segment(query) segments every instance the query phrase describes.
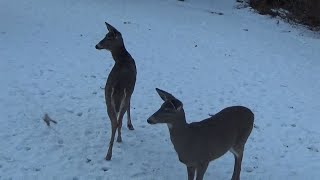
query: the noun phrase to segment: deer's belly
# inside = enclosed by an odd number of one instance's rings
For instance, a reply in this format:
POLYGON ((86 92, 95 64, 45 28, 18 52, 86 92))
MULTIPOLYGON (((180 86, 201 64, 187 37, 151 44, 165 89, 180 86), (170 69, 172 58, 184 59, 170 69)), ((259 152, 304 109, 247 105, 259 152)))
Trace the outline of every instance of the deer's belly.
POLYGON ((183 163, 192 166, 195 164, 203 163, 204 162, 208 162, 218 158, 224 155, 231 148, 229 144, 215 144, 205 143, 198 141, 199 142, 189 143, 191 142, 184 144, 186 145, 175 146, 175 149, 179 157, 179 160, 183 163))

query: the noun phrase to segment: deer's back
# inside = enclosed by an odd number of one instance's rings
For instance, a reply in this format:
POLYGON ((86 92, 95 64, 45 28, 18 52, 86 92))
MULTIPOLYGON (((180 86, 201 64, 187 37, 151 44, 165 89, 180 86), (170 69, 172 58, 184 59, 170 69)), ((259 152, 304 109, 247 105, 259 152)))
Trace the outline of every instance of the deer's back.
POLYGON ((136 67, 134 62, 132 59, 132 62, 130 62, 120 63, 116 62, 109 75, 106 84, 105 89, 105 93, 106 101, 110 100, 112 91, 113 91, 113 95, 112 95, 115 101, 116 105, 116 109, 118 109, 122 99, 124 95, 124 91, 126 92, 126 96, 131 96, 134 90, 136 80, 136 76, 137 72, 136 71, 136 67))
POLYGON ((128 89, 133 90, 135 85, 136 79, 136 68, 134 63, 116 63, 112 69, 108 77, 106 87, 108 88, 106 89, 114 88, 117 90, 123 90, 124 88, 128 89))
POLYGON ((248 126, 249 124, 253 124, 254 119, 254 115, 252 111, 249 109, 243 106, 232 106, 224 109, 214 115, 211 116, 211 117, 199 122, 193 123, 191 123, 195 126, 218 126, 222 128, 230 126, 238 126, 236 127, 243 126, 248 126))

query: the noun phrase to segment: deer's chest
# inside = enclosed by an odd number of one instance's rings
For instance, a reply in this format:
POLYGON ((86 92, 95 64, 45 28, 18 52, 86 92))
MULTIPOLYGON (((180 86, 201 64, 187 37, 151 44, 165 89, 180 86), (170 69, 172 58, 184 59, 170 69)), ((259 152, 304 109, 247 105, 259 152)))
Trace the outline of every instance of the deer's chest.
POLYGON ((199 163, 203 161, 207 161, 209 159, 210 155, 208 149, 208 143, 207 143, 203 140, 204 139, 200 140, 196 137, 187 135, 188 134, 183 134, 185 135, 177 136, 171 136, 171 140, 177 153, 179 157, 179 159, 182 163, 190 165, 195 163, 199 163))

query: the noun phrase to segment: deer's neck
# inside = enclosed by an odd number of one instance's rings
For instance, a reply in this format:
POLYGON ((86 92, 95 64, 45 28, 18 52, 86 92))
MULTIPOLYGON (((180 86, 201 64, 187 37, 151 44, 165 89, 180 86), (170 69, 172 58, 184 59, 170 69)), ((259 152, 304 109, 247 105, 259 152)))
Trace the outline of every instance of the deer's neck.
POLYGON ((116 62, 120 62, 118 63, 125 62, 133 60, 132 59, 131 55, 129 53, 126 49, 124 45, 123 45, 119 47, 115 50, 112 50, 111 52, 112 56, 115 61, 116 62))
POLYGON ((185 118, 185 114, 184 113, 180 115, 181 116, 177 118, 173 123, 169 123, 167 124, 170 132, 171 137, 172 136, 179 136, 184 134, 186 130, 188 124, 187 123, 185 118))
POLYGON ((178 155, 181 162, 186 162, 186 161, 188 158, 188 154, 185 154, 187 149, 190 148, 190 133, 188 127, 188 125, 184 116, 179 119, 172 124, 168 124, 168 126, 170 133, 170 139, 174 147, 174 148, 178 155))

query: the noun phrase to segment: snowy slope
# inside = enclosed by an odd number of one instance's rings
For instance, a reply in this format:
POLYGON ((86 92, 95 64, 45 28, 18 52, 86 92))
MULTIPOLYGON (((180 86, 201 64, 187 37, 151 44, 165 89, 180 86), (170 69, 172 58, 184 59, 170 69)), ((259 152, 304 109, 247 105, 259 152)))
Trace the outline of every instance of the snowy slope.
MULTIPOLYGON (((174 0, 144 0, 130 1, 94 0, 44 1, 38 0, 10 1, 0 0, 0 7, 0 149, 0 179, 126 179, 165 180, 186 179, 187 175, 184 165, 179 162, 169 138, 169 133, 165 125, 150 126, 145 120, 163 103, 153 88, 157 87, 169 91, 183 102, 188 122, 201 120, 227 106, 242 105, 249 107, 255 112, 255 127, 246 145, 241 178, 254 180, 283 179, 297 180, 301 179, 316 180, 320 174, 320 123, 319 119, 320 103, 319 91, 320 87, 320 41, 315 35, 301 28, 294 28, 280 21, 256 14, 248 9, 236 9, 234 0, 208 0, 179 2, 174 0), (106 29, 103 21, 108 21, 122 32, 127 49, 136 60, 138 71, 138 79, 132 101, 132 120, 136 130, 132 132, 123 127, 123 144, 115 143, 112 161, 108 162, 104 160, 110 136, 110 125, 104 102, 104 93, 102 89, 113 63, 111 56, 108 52, 94 50, 95 44, 104 37, 106 29), (59 123, 48 128, 41 118, 46 113, 59 123), (210 11, 224 13, 218 15, 210 11)), ((233 167, 233 156, 228 154, 210 164, 204 179, 231 179, 233 167)))

